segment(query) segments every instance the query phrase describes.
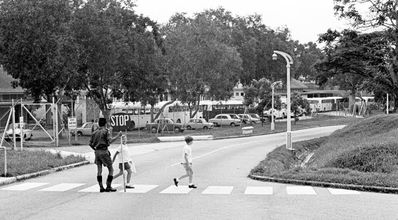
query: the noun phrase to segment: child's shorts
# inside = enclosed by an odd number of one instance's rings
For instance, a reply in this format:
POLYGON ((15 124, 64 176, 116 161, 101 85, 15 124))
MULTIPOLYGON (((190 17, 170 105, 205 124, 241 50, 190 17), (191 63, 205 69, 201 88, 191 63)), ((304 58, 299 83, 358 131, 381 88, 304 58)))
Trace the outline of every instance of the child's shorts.
MULTIPOLYGON (((124 169, 126 170, 131 169, 130 164, 127 162, 125 162, 124 165, 124 169)), ((119 169, 122 170, 122 163, 119 163, 119 169)))

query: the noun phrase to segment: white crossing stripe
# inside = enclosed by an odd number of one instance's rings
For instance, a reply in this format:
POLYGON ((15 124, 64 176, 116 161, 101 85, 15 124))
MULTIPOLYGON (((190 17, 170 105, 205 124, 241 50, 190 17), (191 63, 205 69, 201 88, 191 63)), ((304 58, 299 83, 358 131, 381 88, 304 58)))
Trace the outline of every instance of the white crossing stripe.
POLYGON ((335 188, 328 188, 329 192, 334 195, 355 195, 360 194, 360 192, 352 190, 341 189, 335 188))
POLYGON ((310 186, 286 186, 287 194, 292 195, 316 195, 316 193, 312 187, 310 186))
POLYGON ((184 186, 180 185, 177 187, 173 185, 171 186, 170 186, 164 190, 159 193, 166 194, 186 194, 188 193, 193 189, 189 188, 187 187, 189 186, 184 186))
MULTIPOLYGON (((98 184, 97 184, 95 185, 94 185, 90 187, 83 189, 77 192, 99 192, 100 189, 98 184)), ((119 187, 122 184, 112 184, 112 187, 115 188, 119 187)))
POLYGON ((62 183, 57 185, 56 185, 46 188, 39 190, 40 191, 51 191, 62 192, 75 188, 79 187, 85 184, 81 183, 62 183))
MULTIPOLYGON (((139 185, 137 184, 132 186, 134 186, 134 189, 127 188, 126 191, 128 193, 146 193, 155 188, 159 186, 157 185, 139 185)), ((120 192, 124 192, 123 188, 122 190, 118 191, 120 192)))
POLYGON ((19 191, 23 191, 31 189, 45 185, 49 184, 47 183, 30 182, 25 182, 27 183, 24 183, 7 187, 5 188, 0 189, 3 190, 10 190, 19 191))
POLYGON ((230 194, 232 192, 233 188, 232 186, 210 186, 206 188, 202 193, 203 194, 230 194))
POLYGON ((252 195, 272 195, 273 193, 273 187, 255 187, 257 186, 251 187, 250 186, 246 188, 245 193, 245 194, 252 195))

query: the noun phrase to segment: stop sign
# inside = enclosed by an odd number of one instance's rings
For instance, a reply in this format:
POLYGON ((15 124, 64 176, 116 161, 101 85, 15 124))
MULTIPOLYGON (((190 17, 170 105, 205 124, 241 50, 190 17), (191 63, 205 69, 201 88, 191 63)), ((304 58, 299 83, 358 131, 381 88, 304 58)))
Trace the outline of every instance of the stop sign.
POLYGON ((132 114, 122 113, 117 113, 110 116, 110 124, 112 127, 114 132, 115 131, 120 131, 131 130, 134 128, 135 124, 133 120, 133 116, 132 114))

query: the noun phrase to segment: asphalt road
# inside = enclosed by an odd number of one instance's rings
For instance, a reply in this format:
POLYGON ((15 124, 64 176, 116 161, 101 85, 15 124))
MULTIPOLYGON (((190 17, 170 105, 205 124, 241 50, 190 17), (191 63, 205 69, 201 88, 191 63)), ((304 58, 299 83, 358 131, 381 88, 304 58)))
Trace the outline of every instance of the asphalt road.
MULTIPOLYGON (((186 188, 187 180, 182 180, 178 188, 174 187, 172 179, 184 173, 180 164, 182 142, 149 144, 129 147, 133 154, 137 169, 132 181, 136 188, 125 193, 120 186, 117 193, 99 193, 96 184, 96 167, 92 164, 5 186, 0 187, 0 219, 92 219, 96 220, 105 219, 398 219, 398 195, 327 189, 318 187, 300 186, 256 181, 247 178, 249 171, 263 159, 268 152, 285 142, 285 134, 271 135, 209 141, 195 141, 193 147, 194 181, 198 188, 190 191, 186 188)), ((293 141, 328 135, 338 127, 311 129, 293 132, 293 141)), ((113 184, 122 184, 122 178, 118 178, 113 184)))

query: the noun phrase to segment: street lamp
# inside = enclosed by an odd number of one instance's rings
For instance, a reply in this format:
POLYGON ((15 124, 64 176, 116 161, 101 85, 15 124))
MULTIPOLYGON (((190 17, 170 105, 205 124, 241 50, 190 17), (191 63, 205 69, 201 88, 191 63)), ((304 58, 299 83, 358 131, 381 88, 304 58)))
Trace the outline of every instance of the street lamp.
POLYGON ((275 128, 274 117, 274 88, 277 84, 278 85, 282 84, 282 81, 277 81, 271 84, 272 92, 272 101, 271 116, 271 130, 272 132, 275 128))
POLYGON ((287 73, 287 119, 287 123, 286 142, 286 148, 290 150, 294 150, 292 149, 291 136, 291 105, 290 82, 290 65, 293 64, 293 60, 291 56, 288 54, 284 52, 275 50, 272 56, 273 61, 274 60, 277 60, 277 55, 281 55, 285 60, 287 64, 286 63, 287 73))

